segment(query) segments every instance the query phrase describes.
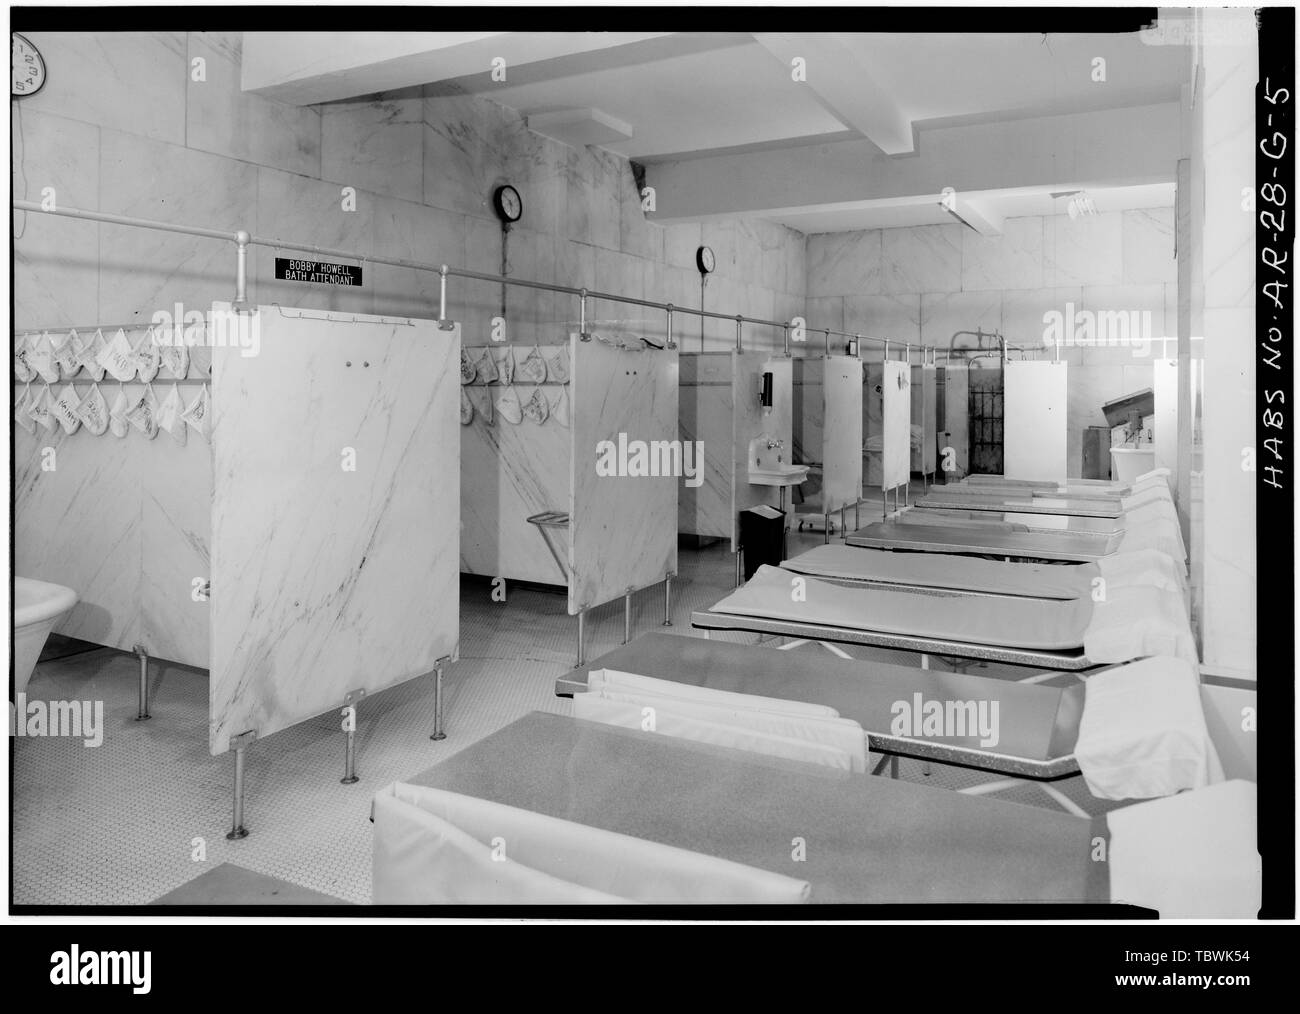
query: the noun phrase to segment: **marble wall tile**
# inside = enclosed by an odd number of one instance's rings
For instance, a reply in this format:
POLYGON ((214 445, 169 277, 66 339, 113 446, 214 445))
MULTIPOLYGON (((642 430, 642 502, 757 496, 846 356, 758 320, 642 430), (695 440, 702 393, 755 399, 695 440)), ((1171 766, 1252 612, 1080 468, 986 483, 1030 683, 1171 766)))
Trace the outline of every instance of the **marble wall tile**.
POLYGON ((567 203, 570 238, 610 250, 620 251, 622 226, 621 176, 623 168, 616 157, 598 149, 588 148, 581 151, 571 149, 569 153, 567 203))
POLYGON ((1037 217, 1006 219, 1002 235, 990 237, 982 236, 971 229, 962 229, 962 290, 983 290, 1039 288, 1045 284, 1042 218, 1037 217))
POLYGON ((786 292, 802 297, 807 293, 807 271, 806 238, 802 233, 792 229, 784 229, 783 243, 786 259, 786 292))
POLYGON ((755 276, 761 285, 771 292, 782 292, 789 291, 790 285, 787 275, 789 259, 784 238, 779 229, 774 227, 769 230, 764 230, 762 247, 760 253, 760 270, 755 276))
POLYGON ((845 329, 846 311, 846 298, 839 296, 827 296, 825 297, 808 297, 805 301, 805 318, 808 328, 827 327, 834 329, 845 329))
POLYGON ((1002 293, 1002 315, 1001 330, 1009 344, 1027 347, 1034 347, 1052 343, 1045 341, 1050 326, 1046 319, 1052 312, 1060 315, 1062 327, 1050 333, 1054 337, 1059 330, 1063 337, 1073 334, 1073 329, 1065 318, 1068 312, 1073 319, 1074 312, 1083 308, 1082 289, 1078 286, 1027 290, 1007 290, 1002 293))
POLYGON ((1125 284, 1177 283, 1177 264, 1175 256, 1174 227, 1174 210, 1170 208, 1151 208, 1121 212, 1123 240, 1123 273, 1121 281, 1125 284))
POLYGON ((39 93, 22 99, 24 110, 65 116, 103 127, 178 145, 186 144, 186 108, 187 50, 184 32, 32 32, 27 36, 40 51, 47 66, 47 83, 39 93))
POLYGON ((424 169, 419 154, 422 150, 424 127, 422 98, 395 99, 380 96, 379 100, 332 103, 323 106, 321 112, 321 177, 329 181, 378 194, 417 202, 421 200, 424 186, 424 169))
POLYGON ((620 248, 624 253, 661 262, 664 256, 662 227, 655 225, 642 208, 642 201, 630 165, 624 164, 615 177, 620 215, 620 248))
POLYGON ((987 331, 995 330, 1000 326, 1002 317, 1002 293, 998 291, 977 291, 957 293, 921 294, 921 342, 928 346, 946 347, 956 331, 983 329, 987 331))
POLYGON ((1169 334, 1165 317, 1164 286, 1159 284, 1137 286, 1084 286, 1082 290, 1083 309, 1092 315, 1098 329, 1098 339, 1102 329, 1107 331, 1108 345, 1123 344, 1123 324, 1127 322, 1130 334, 1130 342, 1158 338, 1169 334), (1135 325, 1143 334, 1139 337, 1133 333, 1135 325))
POLYGON ((200 82, 186 79, 186 146, 200 150, 309 176, 321 175, 321 111, 317 108, 291 106, 240 90, 240 66, 241 40, 238 33, 192 33, 188 35, 188 60, 204 59, 206 80, 200 82))
POLYGON ((894 339, 915 344, 920 341, 921 296, 914 295, 881 295, 845 296, 843 330, 877 337, 894 339))
POLYGON ((663 228, 664 260, 670 266, 695 271, 697 266, 696 255, 701 244, 702 230, 701 223, 695 222, 669 225, 663 228))
MULTIPOLYGON (((466 217, 402 200, 378 197, 374 201, 373 238, 368 248, 392 257, 425 263, 461 266, 466 264, 466 217)), ((435 272, 376 264, 367 268, 367 284, 371 287, 376 312, 434 318, 439 308, 440 276, 435 272)), ((461 280, 448 279, 449 304, 452 292, 461 280)))
POLYGON ((491 104, 465 97, 442 97, 424 99, 423 173, 424 177, 423 202, 442 209, 495 219, 491 201, 496 185, 505 181, 505 158, 496 145, 502 124, 498 117, 489 115, 491 104))
MULTIPOLYGON (((30 326, 81 325, 98 320, 99 254, 99 226, 95 223, 15 211, 13 220, 14 250, 13 278, 14 320, 19 328, 30 326)), ((22 102, 14 105, 12 182, 15 198, 38 201, 45 199, 45 188, 53 188, 52 197, 63 206, 97 209, 99 197, 99 128, 74 120, 32 112, 22 102)))
MULTIPOLYGON (((314 180, 272 169, 256 169, 257 228, 260 235, 335 249, 369 251, 374 233, 375 196, 361 190, 356 195, 356 211, 343 211, 342 187, 337 183, 314 180)), ((273 273, 274 250, 262 249, 258 264, 256 298, 260 302, 305 308, 371 312, 373 307, 373 287, 366 285, 359 288, 274 280, 273 273)), ((299 251, 283 250, 278 255, 284 257, 309 256, 299 251)))
MULTIPOLYGON (((228 230, 257 229, 266 222, 257 215, 257 168, 252 165, 111 130, 101 131, 101 209, 111 213, 228 230)), ((153 312, 182 302, 188 307, 208 308, 214 300, 230 298, 234 288, 234 255, 228 242, 107 224, 100 226, 100 319, 113 323, 137 319, 148 320, 153 312)))
POLYGON ((861 232, 817 234, 808 237, 807 256, 807 291, 809 296, 880 294, 882 290, 883 257, 881 229, 861 232))
POLYGON ((1072 218, 1067 215, 1054 215, 1043 218, 1043 285, 1056 287, 1080 285, 1117 285, 1123 281, 1123 234, 1121 213, 1113 212, 1072 218))
POLYGON ((701 244, 710 247, 714 252, 716 265, 714 274, 728 278, 734 277, 737 272, 737 226, 735 220, 712 220, 701 222, 701 244))
POLYGON ((568 507, 572 528, 571 575, 569 591, 569 614, 621 597, 630 588, 646 588, 677 571, 677 499, 682 477, 610 476, 596 474, 596 448, 602 440, 618 441, 621 433, 629 440, 678 440, 678 355, 672 350, 623 351, 597 341, 576 342, 570 397, 585 409, 572 417, 573 448, 572 483, 568 507))
POLYGON ((374 692, 431 671, 437 659, 458 654, 458 576, 456 540, 460 470, 457 451, 459 334, 441 331, 431 322, 412 327, 364 320, 352 323, 287 318, 262 306, 260 355, 219 354, 215 356, 212 645, 209 703, 210 749, 215 755, 227 749, 230 737, 251 729, 261 737, 339 706, 354 689, 374 692), (344 369, 343 362, 363 348, 371 367, 344 369), (355 469, 341 469, 341 449, 353 448, 355 469))
POLYGON ((962 224, 946 224, 882 230, 882 260, 881 291, 888 294, 907 294, 925 292, 954 292, 962 289, 962 224))

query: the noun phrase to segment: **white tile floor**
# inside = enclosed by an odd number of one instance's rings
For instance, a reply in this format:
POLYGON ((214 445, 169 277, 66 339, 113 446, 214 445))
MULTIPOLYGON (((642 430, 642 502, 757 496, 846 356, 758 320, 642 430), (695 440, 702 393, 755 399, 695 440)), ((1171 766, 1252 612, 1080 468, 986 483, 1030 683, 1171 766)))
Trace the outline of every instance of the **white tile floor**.
MULTIPOLYGON (((461 661, 448 670, 445 681, 445 741, 432 742, 434 704, 432 677, 419 679, 363 701, 358 712, 358 784, 343 786, 344 740, 336 714, 317 718, 258 742, 248 751, 246 822, 250 837, 229 843, 232 767, 230 756, 211 757, 207 747, 207 682, 205 672, 154 663, 152 721, 135 723, 137 664, 134 656, 105 649, 40 664, 28 689, 28 699, 104 701, 104 743, 93 749, 67 738, 16 738, 14 744, 13 863, 15 905, 142 905, 226 861, 349 901, 363 904, 370 900, 370 798, 386 783, 414 775, 533 709, 568 714, 571 704, 553 696, 554 680, 574 662, 575 622, 566 613, 562 594, 516 588, 506 604, 490 602, 487 583, 466 579, 461 592, 461 661)), ((717 545, 701 551, 683 550, 674 591, 674 633, 690 636, 689 612, 710 605, 731 589, 735 559, 717 545)), ((622 603, 618 601, 595 611, 588 620, 589 659, 617 646, 622 637, 622 603)), ((987 780, 979 773, 935 765, 927 777, 918 763, 902 762, 901 778, 953 789, 987 780)), ((661 629, 663 592, 653 588, 635 596, 634 633, 661 629)), ((1056 785, 1089 813, 1103 810, 1077 778, 1056 785)), ((1028 785, 998 797, 1039 806, 1055 807, 1038 789, 1028 785)), ((856 650, 854 655, 916 665, 916 657, 856 650)), ((821 536, 792 536, 791 550, 821 542, 821 536)), ((992 666, 971 671, 985 675, 1012 674, 992 666)))

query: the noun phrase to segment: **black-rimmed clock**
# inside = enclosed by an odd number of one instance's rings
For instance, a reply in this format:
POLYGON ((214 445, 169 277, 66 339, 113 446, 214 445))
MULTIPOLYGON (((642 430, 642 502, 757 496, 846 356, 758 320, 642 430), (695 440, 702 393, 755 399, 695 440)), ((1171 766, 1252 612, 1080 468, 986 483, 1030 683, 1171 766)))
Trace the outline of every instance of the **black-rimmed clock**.
POLYGON ((518 221, 522 215, 522 200, 517 189, 507 183, 496 188, 493 198, 494 210, 504 224, 512 224, 518 221))

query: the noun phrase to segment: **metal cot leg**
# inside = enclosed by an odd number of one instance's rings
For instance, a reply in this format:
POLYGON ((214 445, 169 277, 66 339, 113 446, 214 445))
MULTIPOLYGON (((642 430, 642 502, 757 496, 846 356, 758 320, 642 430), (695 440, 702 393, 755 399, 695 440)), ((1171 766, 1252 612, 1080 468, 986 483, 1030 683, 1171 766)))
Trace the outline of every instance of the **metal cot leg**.
POLYGON ((585 661, 585 622, 586 610, 581 610, 577 615, 577 660, 574 668, 581 668, 585 661))
POLYGON ((435 731, 429 738, 435 741, 440 741, 446 738, 443 728, 443 667, 438 667, 435 671, 436 682, 435 687, 435 731))
POLYGON ((247 837, 249 833, 244 824, 245 768, 245 751, 255 738, 255 733, 250 731, 234 737, 229 741, 234 754, 234 773, 232 827, 226 836, 228 840, 240 840, 247 837))
POLYGON ((667 575, 664 580, 664 613, 663 626, 672 626, 671 617, 671 587, 672 575, 667 575))
POLYGON ((631 639, 632 613, 632 595, 630 591, 624 597, 625 612, 624 621, 624 633, 623 644, 629 643, 631 639))
POLYGON ((152 717, 149 711, 149 657, 145 648, 140 645, 134 645, 133 650, 138 657, 139 663, 138 711, 135 721, 141 721, 148 720, 152 717))

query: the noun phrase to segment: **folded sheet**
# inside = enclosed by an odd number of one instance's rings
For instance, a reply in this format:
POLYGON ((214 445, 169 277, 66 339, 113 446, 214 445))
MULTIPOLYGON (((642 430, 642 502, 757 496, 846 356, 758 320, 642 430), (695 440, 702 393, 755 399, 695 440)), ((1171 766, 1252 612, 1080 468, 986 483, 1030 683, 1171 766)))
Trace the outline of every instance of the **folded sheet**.
POLYGON ((1145 549, 1153 549, 1164 554, 1174 561, 1185 565, 1187 557, 1179 526, 1165 519, 1154 519, 1126 525, 1117 551, 1133 551, 1145 549))
POLYGON ((1121 587, 1144 585, 1186 593, 1189 587, 1185 564, 1174 560, 1170 556, 1155 549, 1141 549, 1139 550, 1121 551, 1100 559, 1096 565, 1098 574, 1110 585, 1121 587))
POLYGON ((1089 676, 1085 686, 1085 701, 1074 752, 1082 775, 1094 797, 1109 799, 1145 799, 1171 795, 1223 781, 1223 770, 1205 721, 1196 669, 1185 659, 1155 656, 1089 676))
POLYGON ((574 695, 574 717, 631 729, 830 767, 862 774, 866 769, 865 734, 857 723, 844 719, 821 719, 705 705, 699 702, 648 695, 632 695, 609 691, 592 691, 574 695))
POLYGON ((800 903, 808 900, 809 883, 722 859, 441 790, 396 783, 377 794, 374 803, 373 902, 379 904, 602 904, 628 902, 663 904, 800 903))
POLYGON ((1153 908, 1164 919, 1257 919, 1261 897, 1261 866, 1257 846, 1257 792, 1253 782, 1230 781, 1113 811, 1105 816, 1111 835, 1107 854, 1111 901, 1153 908))
POLYGON ((1096 663, 1118 663, 1151 656, 1175 656, 1196 665, 1199 661, 1183 597, 1180 593, 1149 587, 1131 586, 1124 588, 1107 587, 1104 600, 1096 602, 1082 640, 1086 655, 1096 663))
POLYGON ((710 608, 714 612, 755 616, 923 638, 1036 650, 1061 651, 1080 648, 1093 610, 1090 600, 1011 599, 993 596, 925 593, 866 587, 850 587, 764 565, 745 585, 710 608))
POLYGON ((1131 485, 1134 489, 1157 484, 1163 484, 1167 490, 1172 472, 1168 467, 1158 467, 1138 476, 1131 485))

